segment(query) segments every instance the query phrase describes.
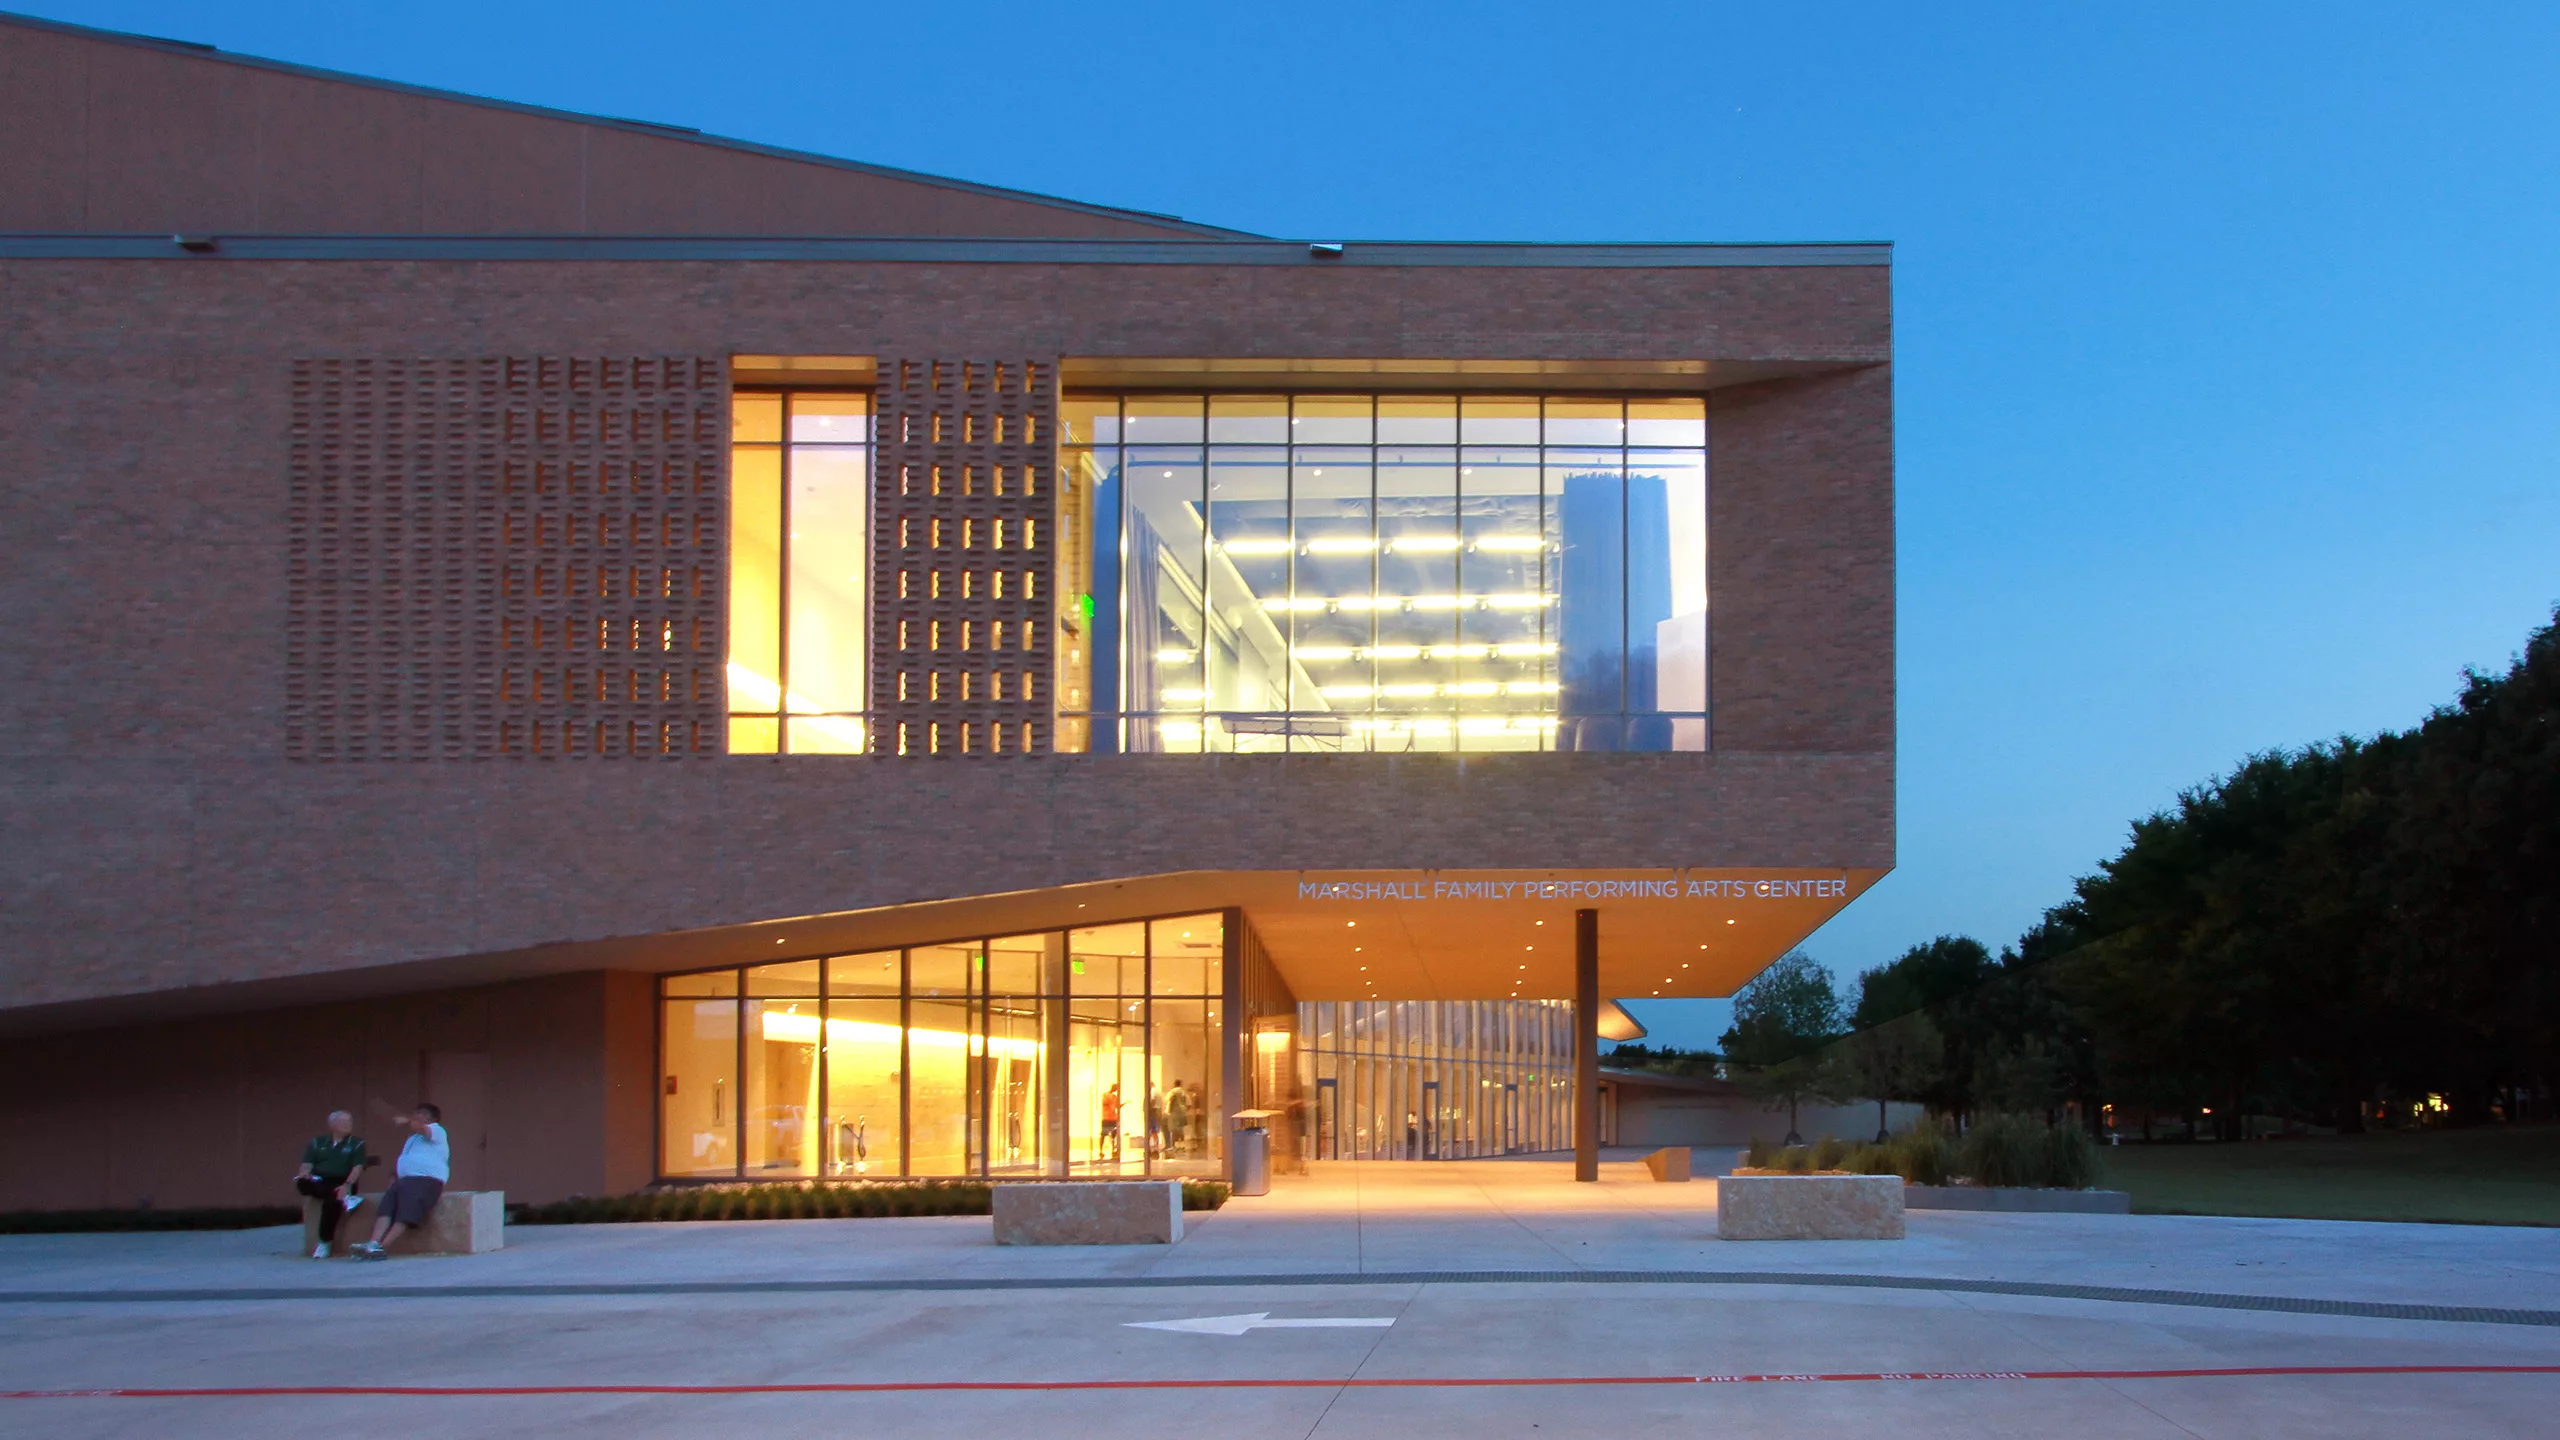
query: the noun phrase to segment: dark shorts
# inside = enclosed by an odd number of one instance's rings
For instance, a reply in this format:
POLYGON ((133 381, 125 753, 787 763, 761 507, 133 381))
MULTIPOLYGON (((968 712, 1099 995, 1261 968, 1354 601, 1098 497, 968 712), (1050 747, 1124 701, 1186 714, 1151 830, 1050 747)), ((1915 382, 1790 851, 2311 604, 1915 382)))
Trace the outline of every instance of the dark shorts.
POLYGON ((431 1215, 445 1187, 445 1181, 427 1177, 408 1176, 396 1179, 382 1196, 380 1215, 393 1223, 415 1226, 423 1225, 431 1215))

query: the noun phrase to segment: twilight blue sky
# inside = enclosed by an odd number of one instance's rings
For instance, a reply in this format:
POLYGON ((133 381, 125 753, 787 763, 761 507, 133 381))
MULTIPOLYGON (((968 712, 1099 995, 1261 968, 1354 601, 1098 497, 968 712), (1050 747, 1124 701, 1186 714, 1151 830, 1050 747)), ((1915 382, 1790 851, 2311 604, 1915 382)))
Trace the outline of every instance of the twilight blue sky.
MULTIPOLYGON (((2466 665, 2502 665, 2560 592, 2560 6, 2055 6, 1386 4, 1353 7, 1051 4, 714 6, 652 3, 235 4, 13 0, 49 17, 526 102, 691 125, 718 133, 1304 238, 1569 240, 1889 240, 1897 244, 1901 598, 1901 869, 1808 943, 1843 980, 1940 931, 2008 941, 2121 841, 2129 821, 2253 751, 2411 723, 2453 692, 2466 665)), ((1722 1003, 1638 1004, 1661 1040, 1712 1044, 1722 1003)))

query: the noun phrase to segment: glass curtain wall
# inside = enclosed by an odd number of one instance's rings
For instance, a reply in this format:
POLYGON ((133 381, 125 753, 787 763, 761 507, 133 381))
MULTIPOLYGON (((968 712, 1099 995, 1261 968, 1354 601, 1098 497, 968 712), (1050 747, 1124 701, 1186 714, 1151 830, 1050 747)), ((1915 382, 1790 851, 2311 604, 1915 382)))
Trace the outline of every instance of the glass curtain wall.
POLYGON ((1222 916, 1213 913, 668 976, 661 984, 661 1174, 674 1179, 768 1179, 1047 1174, 1222 1174, 1224 1165, 1222 916))
POLYGON ((1700 750, 1708 743, 1705 402, 1701 399, 1488 396, 1131 394, 1071 397, 1062 402, 1065 533, 1087 537, 1092 591, 1074 602, 1089 622, 1091 725, 1079 731, 1094 751, 1700 750))
POLYGON ((1573 1006, 1563 1001, 1307 1002, 1299 1005, 1298 1036, 1302 1079, 1312 1110, 1301 1141, 1311 1159, 1456 1159, 1571 1148, 1573 1006))
POLYGON ((863 753, 870 616, 868 607, 871 399, 865 391, 738 391, 733 400, 727 685, 730 753, 863 753))

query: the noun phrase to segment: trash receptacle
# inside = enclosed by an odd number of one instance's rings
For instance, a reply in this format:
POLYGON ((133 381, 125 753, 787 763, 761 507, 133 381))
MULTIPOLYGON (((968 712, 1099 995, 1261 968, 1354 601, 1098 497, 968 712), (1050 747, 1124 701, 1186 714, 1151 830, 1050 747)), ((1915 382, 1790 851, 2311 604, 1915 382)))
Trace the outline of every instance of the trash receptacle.
POLYGON ((1260 1196, 1268 1194, 1270 1182, 1270 1135, 1264 1123, 1273 1111, 1243 1111, 1236 1114, 1237 1129, 1232 1137, 1231 1158, 1231 1191, 1236 1196, 1260 1196))

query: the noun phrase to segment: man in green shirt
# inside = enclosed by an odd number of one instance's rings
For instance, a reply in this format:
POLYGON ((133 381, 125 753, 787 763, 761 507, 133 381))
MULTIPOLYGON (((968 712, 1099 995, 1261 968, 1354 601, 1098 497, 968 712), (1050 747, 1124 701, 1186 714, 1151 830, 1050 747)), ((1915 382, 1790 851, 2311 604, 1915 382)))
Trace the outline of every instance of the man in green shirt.
POLYGON ((358 1184, 366 1158, 366 1142, 352 1133, 352 1115, 345 1110, 330 1112, 327 1133, 308 1140, 294 1184, 298 1193, 319 1200, 318 1243, 311 1258, 328 1259, 339 1220, 359 1203, 358 1184))

